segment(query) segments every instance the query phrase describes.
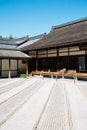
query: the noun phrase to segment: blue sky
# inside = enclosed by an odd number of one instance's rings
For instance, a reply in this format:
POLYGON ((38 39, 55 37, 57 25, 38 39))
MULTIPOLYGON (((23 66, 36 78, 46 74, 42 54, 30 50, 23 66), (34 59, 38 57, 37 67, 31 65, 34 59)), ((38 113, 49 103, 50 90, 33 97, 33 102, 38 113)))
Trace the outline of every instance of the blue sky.
POLYGON ((59 25, 64 23, 82 18, 87 17, 87 0, 0 0, 0 35, 2 35, 4 37, 11 35, 18 38, 19 37, 25 36, 28 35, 31 37, 32 36, 38 35, 46 32, 47 33, 50 31, 52 26, 59 25))

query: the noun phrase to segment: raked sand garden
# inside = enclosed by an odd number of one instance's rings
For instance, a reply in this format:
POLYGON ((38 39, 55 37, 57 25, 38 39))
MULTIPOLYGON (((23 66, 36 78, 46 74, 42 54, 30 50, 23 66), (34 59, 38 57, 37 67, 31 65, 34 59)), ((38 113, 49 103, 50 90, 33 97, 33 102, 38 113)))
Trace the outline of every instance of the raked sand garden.
POLYGON ((50 78, 44 78, 44 79, 40 76, 32 76, 34 77, 24 78, 20 78, 4 79, 0 79, 0 130, 87 130, 87 81, 83 81, 77 80, 75 83, 73 79, 67 79, 59 78, 56 82, 56 79, 50 78))

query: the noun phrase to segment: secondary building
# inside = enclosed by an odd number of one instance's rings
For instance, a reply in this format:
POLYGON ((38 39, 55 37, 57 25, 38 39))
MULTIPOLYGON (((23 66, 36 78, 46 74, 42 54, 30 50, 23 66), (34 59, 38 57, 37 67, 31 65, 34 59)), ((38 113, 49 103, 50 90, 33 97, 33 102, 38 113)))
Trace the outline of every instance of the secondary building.
POLYGON ((26 42, 29 38, 28 37, 24 37, 22 38, 21 38, 13 40, 4 39, 0 39, 0 77, 10 77, 8 78, 15 76, 19 76, 19 74, 24 73, 28 74, 28 61, 30 57, 26 54, 17 49, 18 46, 26 42))

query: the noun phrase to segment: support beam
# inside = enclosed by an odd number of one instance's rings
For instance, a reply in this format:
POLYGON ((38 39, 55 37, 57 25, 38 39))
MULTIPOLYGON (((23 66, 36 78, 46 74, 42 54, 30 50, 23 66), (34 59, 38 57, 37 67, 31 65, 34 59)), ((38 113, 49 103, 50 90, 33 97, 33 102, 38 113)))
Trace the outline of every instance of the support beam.
POLYGON ((9 58, 9 69, 8 78, 11 78, 11 60, 9 58))

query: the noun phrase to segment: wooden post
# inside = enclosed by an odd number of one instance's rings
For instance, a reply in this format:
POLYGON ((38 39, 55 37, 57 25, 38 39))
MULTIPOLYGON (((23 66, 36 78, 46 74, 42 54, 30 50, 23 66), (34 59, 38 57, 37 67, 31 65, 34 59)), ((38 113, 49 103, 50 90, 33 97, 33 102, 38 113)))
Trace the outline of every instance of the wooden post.
POLYGON ((59 48, 57 48, 57 70, 59 70, 59 48))
POLYGON ((36 51, 36 70, 38 70, 38 51, 36 51))
POLYGON ((68 47, 68 70, 69 68, 69 45, 68 47))
POLYGON ((11 78, 11 60, 9 58, 9 71, 8 78, 11 78))
POLYGON ((28 60, 26 60, 26 74, 28 77, 28 60))

